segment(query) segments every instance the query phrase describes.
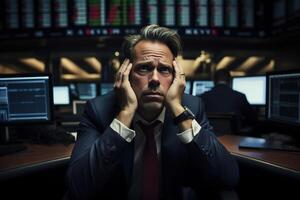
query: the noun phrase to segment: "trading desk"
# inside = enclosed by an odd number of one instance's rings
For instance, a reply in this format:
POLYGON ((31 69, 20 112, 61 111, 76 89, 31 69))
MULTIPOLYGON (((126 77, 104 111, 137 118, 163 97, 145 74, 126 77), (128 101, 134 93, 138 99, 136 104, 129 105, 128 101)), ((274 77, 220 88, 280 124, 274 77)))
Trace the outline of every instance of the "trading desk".
MULTIPOLYGON (((67 164, 70 158, 71 153, 74 146, 73 144, 66 146, 60 144, 54 145, 41 145, 27 144, 27 149, 23 151, 14 154, 2 156, 0 158, 0 179, 21 173, 27 170, 31 171, 36 169, 50 167, 54 167, 59 164, 67 164)), ((278 170, 298 175, 299 177, 300 171, 300 152, 292 152, 273 150, 239 149, 238 145, 241 140, 246 137, 230 135, 226 135, 218 138, 221 143, 236 157, 246 160, 251 163, 257 163, 267 167, 275 168, 278 170)))
POLYGON ((230 153, 236 157, 247 161, 250 163, 254 163, 277 170, 290 173, 290 174, 300 176, 300 152, 288 151, 273 150, 261 149, 253 149, 239 148, 239 144, 243 139, 248 138, 243 136, 227 135, 223 135, 225 136, 218 137, 219 141, 225 146, 230 153))
POLYGON ((33 173, 36 171, 58 166, 61 165, 65 165, 68 163, 74 144, 67 145, 67 146, 60 144, 50 145, 46 145, 26 144, 27 149, 16 153, 3 156, 0 157, 0 180, 7 179, 20 175, 28 173, 33 173))
POLYGON ((294 199, 294 196, 299 195, 300 167, 300 152, 292 151, 276 150, 245 148, 239 148, 239 145, 242 140, 252 139, 248 137, 229 135, 225 135, 218 138, 221 143, 226 147, 237 161, 239 166, 240 176, 239 184, 237 188, 237 191, 241 200, 264 199, 294 199))

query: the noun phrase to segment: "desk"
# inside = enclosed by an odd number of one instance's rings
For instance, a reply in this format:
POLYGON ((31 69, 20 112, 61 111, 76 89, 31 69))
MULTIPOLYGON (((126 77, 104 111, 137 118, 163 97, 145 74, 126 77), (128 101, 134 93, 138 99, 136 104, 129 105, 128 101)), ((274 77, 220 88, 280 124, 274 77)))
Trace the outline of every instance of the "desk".
POLYGON ((0 158, 0 179, 5 179, 22 174, 30 172, 37 170, 47 169, 47 167, 54 167, 58 165, 62 165, 66 164, 69 160, 74 144, 72 144, 65 146, 61 144, 51 145, 46 145, 26 144, 27 149, 23 151, 8 155, 2 156, 0 158))
POLYGON ((255 162, 260 162, 261 164, 265 164, 274 167, 289 171, 291 172, 300 173, 300 152, 291 152, 275 150, 249 149, 244 149, 246 148, 240 149, 238 146, 241 140, 247 137, 231 135, 226 135, 218 138, 219 140, 227 149, 229 151, 235 156, 240 157, 251 160, 255 162))
MULTIPOLYGON (((19 152, 15 154, 3 156, 0 157, 0 173, 9 171, 18 168, 23 168, 27 166, 31 166, 38 165, 42 163, 47 164, 61 161, 62 160, 68 161, 69 159, 74 145, 72 144, 67 146, 56 144, 58 145, 37 145, 27 144, 27 148, 25 151, 19 152)), ((288 170, 296 173, 300 173, 300 152, 291 152, 272 150, 239 149, 238 146, 240 141, 246 137, 230 135, 226 135, 218 138, 221 143, 235 156, 244 158, 254 162, 258 162, 284 170, 288 170)))

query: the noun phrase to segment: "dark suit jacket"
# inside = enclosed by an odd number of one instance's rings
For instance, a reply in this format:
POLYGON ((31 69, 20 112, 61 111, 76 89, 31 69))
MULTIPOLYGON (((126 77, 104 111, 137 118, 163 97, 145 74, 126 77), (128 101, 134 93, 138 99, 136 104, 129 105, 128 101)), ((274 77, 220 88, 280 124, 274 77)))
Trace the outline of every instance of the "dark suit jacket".
POLYGON ((213 112, 234 113, 237 117, 238 123, 239 123, 237 128, 240 128, 246 125, 253 125, 256 120, 256 115, 244 94, 234 90, 230 87, 228 85, 222 84, 217 84, 212 90, 208 91, 201 95, 201 97, 204 103, 206 112, 213 112))
MULTIPOLYGON (((72 155, 67 175, 67 180, 70 197, 74 199, 127 199, 127 197, 131 182, 134 153, 134 140, 130 143, 126 142, 121 136, 109 127, 118 112, 114 91, 104 96, 98 97, 87 102, 85 112, 81 121, 79 134, 72 155)), ((231 188, 237 185, 239 173, 237 164, 226 149, 218 142, 211 128, 203 111, 200 99, 189 95, 184 95, 182 103, 190 108, 196 116, 196 120, 201 126, 201 130, 191 143, 185 145, 177 138, 178 128, 174 125, 170 111, 166 110, 165 122, 163 126, 161 142, 161 168, 162 172, 161 199, 182 199, 181 186, 189 186, 197 190, 208 188, 231 188)))

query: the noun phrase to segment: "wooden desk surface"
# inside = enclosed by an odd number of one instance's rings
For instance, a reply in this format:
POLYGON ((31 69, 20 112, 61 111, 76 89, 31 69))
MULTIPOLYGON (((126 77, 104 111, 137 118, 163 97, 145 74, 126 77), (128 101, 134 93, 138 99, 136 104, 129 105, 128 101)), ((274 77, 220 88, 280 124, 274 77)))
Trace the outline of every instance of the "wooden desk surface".
POLYGON ((231 135, 226 135, 218 138, 221 143, 226 147, 228 151, 235 155, 258 161, 265 162, 263 163, 269 164, 282 168, 286 168, 290 170, 294 170, 300 172, 300 152, 281 151, 277 150, 253 149, 244 149, 246 148, 241 149, 238 147, 241 140, 247 137, 231 135))
POLYGON ((2 156, 0 158, 0 172, 11 169, 19 167, 27 166, 37 164, 44 162, 55 160, 63 158, 70 157, 74 145, 72 144, 65 146, 61 144, 49 145, 43 145, 27 144, 27 149, 13 154, 2 156))
MULTIPOLYGON (((230 135, 226 135, 218 138, 221 143, 234 155, 238 156, 255 161, 261 162, 290 170, 294 170, 300 173, 300 152, 291 152, 274 150, 244 149, 239 149, 238 145, 241 140, 246 137, 230 135)), ((66 146, 58 144, 56 145, 34 145, 28 144, 26 150, 13 154, 0 157, 0 172, 3 172, 7 170, 41 163, 49 161, 56 160, 64 158, 69 158, 72 152, 74 146, 73 144, 66 146)))

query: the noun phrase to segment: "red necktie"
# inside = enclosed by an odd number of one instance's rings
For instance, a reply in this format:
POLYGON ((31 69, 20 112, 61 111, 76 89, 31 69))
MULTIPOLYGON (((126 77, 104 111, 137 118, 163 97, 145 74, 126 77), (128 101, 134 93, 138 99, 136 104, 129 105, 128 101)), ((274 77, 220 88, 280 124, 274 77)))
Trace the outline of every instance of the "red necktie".
POLYGON ((159 198, 159 162, 157 152, 155 137, 154 132, 154 128, 158 125, 159 121, 157 121, 147 126, 145 125, 140 123, 142 129, 146 139, 143 158, 143 189, 142 194, 143 200, 158 200, 159 198))

